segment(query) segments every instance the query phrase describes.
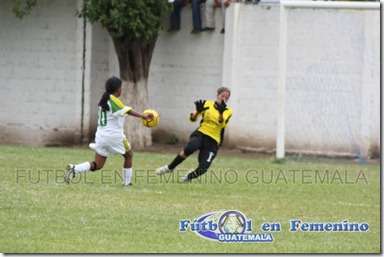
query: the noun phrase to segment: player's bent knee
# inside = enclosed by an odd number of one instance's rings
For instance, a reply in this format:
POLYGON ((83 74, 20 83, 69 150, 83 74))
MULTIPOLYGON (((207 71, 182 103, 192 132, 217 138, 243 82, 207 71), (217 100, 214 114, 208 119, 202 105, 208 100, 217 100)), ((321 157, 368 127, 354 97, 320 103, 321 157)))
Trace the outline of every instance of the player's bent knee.
POLYGON ((132 158, 133 156, 133 152, 130 150, 126 152, 123 156, 127 159, 128 158, 132 158))
POLYGON ((181 154, 181 157, 186 158, 190 155, 194 153, 197 149, 193 148, 195 147, 190 146, 186 146, 182 152, 184 155, 183 157, 181 154))
POLYGON ((103 166, 103 164, 95 162, 94 160, 92 163, 91 161, 91 169, 89 170, 94 171, 101 169, 103 166))
POLYGON ((178 155, 181 157, 185 159, 189 156, 187 155, 186 155, 184 151, 180 151, 182 152, 178 155))

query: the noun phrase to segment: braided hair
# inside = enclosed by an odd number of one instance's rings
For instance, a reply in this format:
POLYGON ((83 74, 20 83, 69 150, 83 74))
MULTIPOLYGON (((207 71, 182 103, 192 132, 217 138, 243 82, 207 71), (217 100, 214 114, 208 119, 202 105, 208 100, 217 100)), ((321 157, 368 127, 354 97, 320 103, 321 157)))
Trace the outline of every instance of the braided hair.
POLYGON ((110 95, 114 93, 121 87, 122 83, 122 81, 118 78, 114 76, 113 76, 106 81, 105 86, 105 92, 101 98, 98 105, 99 106, 104 110, 109 112, 110 108, 108 104, 108 100, 110 99, 110 95))

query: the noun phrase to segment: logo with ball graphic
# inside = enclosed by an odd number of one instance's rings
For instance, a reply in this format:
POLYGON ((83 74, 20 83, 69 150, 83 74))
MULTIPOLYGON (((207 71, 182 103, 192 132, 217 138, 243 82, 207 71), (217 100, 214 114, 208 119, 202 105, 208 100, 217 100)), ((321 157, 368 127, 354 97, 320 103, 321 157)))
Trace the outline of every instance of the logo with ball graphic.
POLYGON ((187 219, 181 219, 179 223, 180 227, 179 228, 180 232, 185 232, 189 230, 206 239, 212 240, 225 243, 243 243, 247 242, 251 243, 260 242, 273 242, 273 238, 272 234, 258 233, 252 233, 252 219, 247 219, 245 215, 239 211, 235 210, 230 210, 228 211, 217 211, 206 214, 196 219, 191 220, 187 219))

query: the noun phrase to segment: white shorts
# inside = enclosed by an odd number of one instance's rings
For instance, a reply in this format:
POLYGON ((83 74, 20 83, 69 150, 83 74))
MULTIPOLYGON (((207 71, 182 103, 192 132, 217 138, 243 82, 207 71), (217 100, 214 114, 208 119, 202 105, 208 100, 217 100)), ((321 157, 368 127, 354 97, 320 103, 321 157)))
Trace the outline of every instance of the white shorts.
POLYGON ((94 150, 99 154, 102 156, 106 157, 110 155, 120 154, 124 154, 132 148, 124 135, 118 137, 114 136, 113 137, 107 136, 101 136, 96 133, 96 138, 94 143, 89 144, 89 147, 94 150))

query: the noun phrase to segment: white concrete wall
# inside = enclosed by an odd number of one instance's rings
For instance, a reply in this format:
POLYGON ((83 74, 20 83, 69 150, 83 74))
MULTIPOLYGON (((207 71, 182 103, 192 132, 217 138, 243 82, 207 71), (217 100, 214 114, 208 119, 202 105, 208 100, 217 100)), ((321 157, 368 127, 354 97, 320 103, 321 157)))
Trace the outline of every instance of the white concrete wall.
MULTIPOLYGON (((96 24, 93 26, 89 26, 87 31, 89 35, 87 37, 89 45, 86 52, 89 54, 89 59, 87 59, 87 65, 90 67, 86 69, 88 78, 88 90, 86 94, 89 98, 88 104, 89 108, 89 115, 85 115, 85 118, 88 118, 86 125, 89 129, 88 140, 92 141, 97 128, 98 103, 105 90, 105 81, 110 75, 111 62, 109 58, 113 55, 117 59, 114 50, 109 48, 110 38, 107 32, 102 28, 100 24, 96 24)), ((112 75, 118 76, 119 75, 118 71, 112 75)))
POLYGON ((264 7, 256 5, 233 4, 231 15, 228 16, 230 27, 228 24, 228 32, 226 35, 226 43, 231 42, 229 47, 225 50, 225 59, 224 78, 231 82, 234 93, 232 101, 235 111, 232 127, 228 129, 230 141, 230 144, 240 147, 247 147, 258 148, 261 150, 270 150, 275 147, 276 127, 277 95, 278 55, 278 46, 279 40, 278 36, 279 26, 279 6, 274 6, 264 7))
POLYGON ((77 0, 53 1, 38 1, 38 8, 22 20, 15 18, 11 10, 11 1, 1 1, 0 6, 0 88, 1 92, 0 111, 0 142, 33 145, 58 144, 71 144, 79 142, 81 132, 80 128, 81 92, 81 79, 82 39, 78 33, 79 20, 73 17, 76 12, 77 0))
POLYGON ((1 1, 0 6, 0 87, 2 94, 0 105, 0 142, 5 143, 35 145, 70 145, 88 141, 93 139, 97 124, 97 104, 104 91, 104 81, 110 74, 110 56, 114 54, 113 48, 109 48, 110 38, 98 23, 92 27, 89 23, 83 24, 83 20, 75 17, 76 11, 82 0, 47 0, 39 2, 30 15, 22 19, 15 18, 11 10, 11 5, 9 1, 1 1))
MULTIPOLYGON (((92 140, 96 125, 97 104, 104 90, 104 81, 111 75, 119 75, 117 59, 109 34, 99 25, 87 24, 84 36, 83 20, 73 17, 81 0, 45 0, 27 17, 22 20, 13 17, 8 0, 0 2, 0 91, 0 142, 33 145, 69 144, 92 140), (83 74, 83 43, 85 47, 85 69, 83 74)), ((222 18, 220 12, 216 12, 216 31, 192 35, 192 14, 190 5, 182 10, 182 27, 179 32, 167 33, 168 17, 164 20, 165 28, 159 35, 150 69, 149 84, 149 107, 159 111, 161 122, 153 131, 166 130, 185 142, 198 124, 188 122, 188 115, 194 108, 193 102, 198 99, 215 100, 217 87, 226 86, 233 90, 229 105, 235 110, 230 126, 226 131, 226 146, 258 148, 267 151, 273 151, 275 147, 276 128, 279 24, 279 7, 235 3, 227 9, 226 34, 220 34, 222 18)), ((288 22, 288 54, 286 118, 286 145, 288 151, 331 153, 335 151, 356 155, 358 149, 364 155, 378 148, 380 129, 380 99, 378 94, 380 87, 380 33, 379 28, 380 16, 378 11, 296 10, 291 13, 288 22)))

